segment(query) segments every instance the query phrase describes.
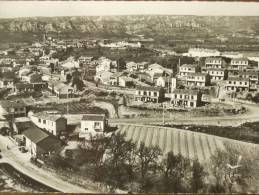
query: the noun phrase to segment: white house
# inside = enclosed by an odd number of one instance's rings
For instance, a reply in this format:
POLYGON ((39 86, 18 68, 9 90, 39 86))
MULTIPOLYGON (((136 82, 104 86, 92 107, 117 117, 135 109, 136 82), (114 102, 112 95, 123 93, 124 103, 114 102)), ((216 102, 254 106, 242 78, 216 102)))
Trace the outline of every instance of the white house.
POLYGON ((105 130, 108 126, 108 122, 104 114, 87 114, 83 116, 81 122, 81 126, 79 134, 79 137, 82 138, 88 139, 92 136, 100 135, 104 133, 105 130))
POLYGON ((59 136, 61 132, 61 131, 65 131, 67 127, 67 119, 61 115, 60 114, 44 112, 40 112, 32 115, 30 117, 33 123, 38 127, 46 130, 52 134, 56 136, 59 136))

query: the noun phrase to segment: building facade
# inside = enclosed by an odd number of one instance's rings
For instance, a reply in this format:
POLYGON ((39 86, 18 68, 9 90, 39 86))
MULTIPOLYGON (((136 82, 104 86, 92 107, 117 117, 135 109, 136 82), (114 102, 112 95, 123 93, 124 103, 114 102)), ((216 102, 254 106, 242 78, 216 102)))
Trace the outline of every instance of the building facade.
POLYGON ((202 93, 196 90, 177 89, 176 89, 171 93, 171 98, 170 102, 173 107, 184 108, 193 108, 201 106, 201 101, 202 93))
POLYGON ((141 86, 143 87, 138 87, 136 88, 135 97, 135 101, 150 102, 158 103, 162 101, 165 93, 163 89, 158 87, 147 87, 141 86))

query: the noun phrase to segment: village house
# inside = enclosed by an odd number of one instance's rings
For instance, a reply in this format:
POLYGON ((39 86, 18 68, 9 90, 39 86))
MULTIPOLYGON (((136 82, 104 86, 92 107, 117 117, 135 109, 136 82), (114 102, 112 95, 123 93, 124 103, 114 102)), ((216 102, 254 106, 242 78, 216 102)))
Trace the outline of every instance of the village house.
POLYGON ((0 115, 5 117, 8 118, 13 118, 26 116, 27 110, 27 106, 23 101, 19 100, 15 101, 4 100, 0 101, 0 115))
POLYGON ((104 133, 104 132, 108 126, 108 120, 107 120, 105 115, 103 114, 85 114, 87 115, 83 115, 81 122, 81 126, 79 134, 79 137, 82 138, 88 139, 92 136, 100 135, 104 133))
POLYGON ((193 108, 201 106, 202 102, 201 101, 202 94, 200 91, 196 90, 177 89, 176 89, 171 93, 171 98, 170 102, 174 107, 187 108, 193 108))
POLYGON ((230 69, 235 70, 244 70, 248 67, 249 63, 248 59, 246 58, 234 58, 233 60, 232 58, 230 65, 230 69))
POLYGON ((48 86, 48 90, 49 88, 50 92, 56 96, 61 99, 70 98, 71 98, 75 97, 74 90, 74 88, 59 81, 49 81, 48 86))
POLYGON ((33 73, 29 73, 27 74, 22 76, 22 81, 30 83, 41 83, 42 81, 42 74, 37 72, 31 72, 33 73))
POLYGON ((256 90, 257 88, 258 83, 259 79, 259 75, 258 71, 254 70, 250 70, 246 69, 248 70, 240 70, 229 73, 229 77, 237 77, 245 79, 249 79, 250 86, 250 90, 256 90))
POLYGON ((9 78, 4 77, 0 78, 0 88, 14 89, 14 78, 9 78))
POLYGON ((249 79, 236 77, 229 77, 226 81, 225 85, 225 89, 230 92, 236 92, 245 91, 249 91, 250 89, 250 84, 249 79))
POLYGON ((220 57, 209 57, 205 59, 205 67, 208 68, 220 69, 225 68, 225 65, 226 63, 224 59, 220 57))
POLYGON ((126 65, 127 70, 131 72, 136 71, 138 71, 139 68, 137 63, 130 61, 132 62, 127 62, 126 65))
POLYGON ((31 115, 30 117, 32 122, 38 127, 47 131, 56 136, 58 136, 60 135, 62 131, 66 131, 67 125, 67 119, 63 116, 60 114, 48 112, 39 112, 41 113, 36 113, 31 115))
POLYGON ((159 77, 158 77, 155 84, 156 86, 166 88, 170 87, 171 79, 171 77, 167 77, 161 76, 159 77))
POLYGON ((158 103, 163 101, 165 93, 166 92, 162 89, 164 88, 154 87, 153 87, 140 86, 136 87, 135 97, 135 101, 150 102, 158 103))
POLYGON ((123 87, 129 87, 134 86, 134 79, 130 77, 126 76, 125 75, 125 74, 121 72, 122 73, 116 72, 118 73, 114 73, 110 78, 110 85, 118 86, 123 87))
POLYGON ((179 76, 182 77, 187 77, 188 74, 193 73, 197 73, 199 71, 199 67, 195 65, 187 64, 183 64, 185 65, 180 66, 179 71, 179 76))
POLYGON ((23 136, 23 140, 26 148, 29 152, 32 158, 39 158, 43 157, 41 156, 58 154, 62 150, 64 145, 60 139, 59 139, 55 136, 50 134, 34 125, 22 132, 23 136))
POLYGON ((111 81, 112 80, 110 80, 113 74, 112 72, 108 71, 99 71, 101 72, 96 72, 96 74, 94 80, 99 83, 101 83, 105 85, 109 85, 111 81))
POLYGON ((186 81, 186 86, 193 87, 202 87, 209 86, 210 84, 210 78, 209 74, 205 73, 191 73, 187 76, 186 81))
POLYGON ((14 92, 19 93, 33 92, 37 91, 41 91, 45 89, 47 89, 47 83, 41 82, 43 83, 19 83, 15 84, 14 92))
POLYGON ((219 68, 202 68, 202 71, 200 72, 209 74, 212 82, 216 82, 219 81, 224 80, 226 79, 228 75, 227 72, 228 74, 227 70, 219 68))

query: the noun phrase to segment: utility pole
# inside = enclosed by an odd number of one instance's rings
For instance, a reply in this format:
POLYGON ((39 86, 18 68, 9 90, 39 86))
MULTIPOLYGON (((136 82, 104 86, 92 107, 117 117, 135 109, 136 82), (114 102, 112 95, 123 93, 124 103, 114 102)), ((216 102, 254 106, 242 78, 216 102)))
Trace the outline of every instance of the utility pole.
POLYGON ((165 125, 165 104, 163 102, 162 106, 163 104, 163 125, 165 125))

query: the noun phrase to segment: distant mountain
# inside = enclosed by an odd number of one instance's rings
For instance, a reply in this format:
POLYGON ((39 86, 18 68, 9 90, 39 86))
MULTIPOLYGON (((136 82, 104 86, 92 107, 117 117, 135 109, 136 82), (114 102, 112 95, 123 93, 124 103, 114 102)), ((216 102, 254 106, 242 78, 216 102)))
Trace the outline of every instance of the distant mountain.
POLYGON ((0 33, 14 33, 18 32, 27 33, 55 33, 59 34, 68 33, 82 33, 88 35, 102 34, 119 35, 125 36, 128 35, 135 35, 139 34, 149 36, 168 36, 176 34, 183 31, 187 33, 191 32, 204 34, 219 33, 235 33, 233 32, 252 33, 259 34, 259 17, 243 17, 211 16, 163 16, 147 15, 141 16, 105 16, 95 17, 97 16, 89 17, 53 17, 49 18, 45 17, 23 18, 9 19, 0 19, 0 33))

